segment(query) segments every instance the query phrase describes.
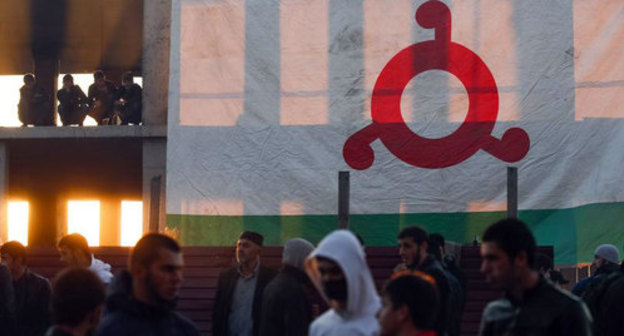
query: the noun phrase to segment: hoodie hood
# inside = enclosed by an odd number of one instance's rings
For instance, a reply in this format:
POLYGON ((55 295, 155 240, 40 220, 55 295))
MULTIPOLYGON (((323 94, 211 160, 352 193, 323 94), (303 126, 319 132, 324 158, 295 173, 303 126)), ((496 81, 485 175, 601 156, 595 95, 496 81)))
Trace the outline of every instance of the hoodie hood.
POLYGON ((316 257, 322 257, 332 260, 338 264, 342 270, 345 276, 347 285, 347 307, 345 312, 335 311, 344 318, 374 316, 381 307, 380 299, 377 293, 371 273, 368 267, 363 249, 355 236, 350 232, 346 230, 336 230, 324 238, 310 255, 306 261, 305 265, 306 271, 317 288, 325 300, 329 302, 322 289, 321 278, 316 265, 316 257))
POLYGON ((111 266, 108 264, 92 256, 92 261, 89 270, 93 271, 104 284, 107 285, 112 281, 113 275, 111 272, 111 266))

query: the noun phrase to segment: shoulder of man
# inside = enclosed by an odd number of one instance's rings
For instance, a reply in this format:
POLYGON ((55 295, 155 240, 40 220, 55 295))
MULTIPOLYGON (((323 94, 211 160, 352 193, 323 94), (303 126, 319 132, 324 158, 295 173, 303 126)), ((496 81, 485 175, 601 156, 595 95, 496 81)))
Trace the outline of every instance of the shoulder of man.
POLYGON ((175 329, 180 331, 185 335, 200 335, 198 329, 194 323, 189 319, 183 315, 177 312, 174 312, 174 320, 176 325, 175 329))
POLYGON ((38 287, 45 289, 50 289, 51 287, 50 281, 46 278, 36 273, 29 270, 28 273, 30 283, 31 282, 37 286, 38 287))

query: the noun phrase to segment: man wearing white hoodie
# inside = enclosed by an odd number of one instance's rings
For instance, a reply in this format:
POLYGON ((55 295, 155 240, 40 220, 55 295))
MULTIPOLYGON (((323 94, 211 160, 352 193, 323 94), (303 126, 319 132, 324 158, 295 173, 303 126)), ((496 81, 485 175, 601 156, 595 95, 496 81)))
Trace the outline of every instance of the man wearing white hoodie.
POLYGON ((102 282, 106 285, 110 283, 113 277, 110 265, 100 260, 95 258, 89 249, 88 243, 85 237, 76 233, 75 233, 62 237, 57 246, 62 262, 70 267, 86 268, 94 272, 102 282))
POLYGON ((362 336, 377 335, 379 331, 379 325, 375 316, 381 305, 380 299, 375 288, 371 273, 366 263, 365 255, 357 239, 351 232, 344 230, 337 230, 325 237, 311 254, 306 261, 306 271, 331 308, 316 319, 311 325, 309 331, 309 336, 341 336, 345 335, 362 336))

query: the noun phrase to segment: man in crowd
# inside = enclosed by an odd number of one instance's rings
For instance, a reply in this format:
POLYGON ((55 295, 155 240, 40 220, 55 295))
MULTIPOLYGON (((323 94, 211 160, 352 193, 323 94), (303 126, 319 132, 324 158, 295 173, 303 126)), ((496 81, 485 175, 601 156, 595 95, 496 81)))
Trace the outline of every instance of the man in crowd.
POLYGON ((481 248, 482 263, 481 272, 485 275, 487 283, 495 289, 505 291, 504 297, 489 304, 483 312, 480 335, 484 336, 511 335, 588 336, 592 335, 590 314, 584 303, 578 298, 556 287, 533 269, 536 249, 535 239, 529 229, 523 222, 513 219, 504 219, 490 226, 484 233, 481 248))
POLYGON ((304 261, 315 247, 309 242, 300 238, 295 238, 286 242, 283 249, 282 262, 283 266, 278 274, 266 287, 263 294, 260 336, 272 336, 307 335, 309 325, 312 319, 312 310, 309 296, 314 289, 303 269, 304 261))
POLYGON ((94 74, 94 83, 89 86, 88 93, 88 98, 91 109, 89 115, 95 119, 99 125, 112 123, 112 119, 114 110, 114 105, 117 95, 117 89, 114 83, 106 79, 104 72, 101 70, 97 70, 94 74))
POLYGON ((91 271, 81 268, 71 268, 63 271, 57 276, 53 283, 53 293, 51 303, 51 307, 54 323, 45 336, 87 336, 92 335, 99 322, 105 297, 105 291, 104 286, 97 276, 91 271))
POLYGON ((125 72, 122 77, 122 85, 118 91, 117 100, 115 104, 121 119, 121 124, 126 125, 130 123, 136 125, 140 124, 142 120, 142 89, 138 84, 134 83, 134 78, 132 72, 125 72))
POLYGON ((57 246, 59 252, 63 263, 70 267, 74 267, 87 268, 96 274, 104 284, 108 285, 111 281, 113 277, 110 265, 94 257, 89 248, 86 238, 79 234, 75 233, 62 237, 57 246))
POLYGON ((380 336, 436 336, 433 330, 439 305, 438 298, 437 289, 433 278, 423 273, 418 274, 407 271, 402 271, 408 274, 395 274, 392 279, 387 282, 382 292, 382 301, 383 305, 378 315, 379 322, 381 329, 380 336))
POLYGON ((11 301, 12 305, 9 309, 14 325, 12 335, 25 336, 43 336, 50 324, 50 318, 48 309, 51 293, 51 289, 49 281, 45 278, 35 273, 28 269, 27 264, 26 248, 20 243, 16 241, 11 241, 2 245, 0 251, 2 263, 6 265, 10 273, 11 280, 9 283, 13 297, 11 301))
POLYGON ((330 309, 313 321, 309 330, 309 336, 378 335, 379 325, 375 316, 381 305, 363 250, 357 239, 351 232, 344 230, 337 230, 325 237, 311 254, 305 265, 307 273, 328 302, 330 309))
POLYGON ((594 259, 592 263, 592 266, 595 270, 592 276, 582 280, 576 284, 572 290, 572 293, 580 297, 584 297, 587 291, 592 289, 593 283, 598 282, 609 274, 618 270, 619 268, 619 252, 616 246, 609 244, 604 244, 597 247, 594 253, 594 259))
POLYGON ((445 335, 454 322, 451 307, 451 285, 441 263, 432 255, 428 253, 429 237, 427 231, 420 227, 416 226, 403 228, 398 236, 399 253, 406 267, 411 270, 417 270, 425 273, 431 276, 435 279, 439 294, 440 309, 436 319, 434 329, 438 335, 445 335))
POLYGON ((108 293, 105 314, 97 334, 103 336, 166 336, 199 336, 197 328, 186 318, 174 311, 183 279, 183 257, 181 249, 177 242, 166 235, 152 233, 146 235, 138 241, 131 254, 129 272, 125 271, 119 274, 111 284, 108 293))
POLYGON ((58 113, 64 126, 73 125, 82 125, 86 116, 88 105, 87 97, 79 86, 74 84, 73 75, 67 74, 63 78, 63 86, 57 93, 57 97, 59 101, 58 113))
POLYGON ((601 296, 599 303, 598 301, 599 308, 595 313, 594 317, 595 323, 595 335, 600 336, 619 336, 624 335, 624 304, 624 262, 619 271, 610 273, 604 281, 604 292, 601 296))
POLYGON ((236 244, 236 261, 237 265, 220 274, 218 281, 216 297, 213 309, 213 336, 227 336, 231 335, 244 336, 259 335, 263 291, 267 285, 276 276, 276 271, 262 266, 260 260, 263 241, 263 236, 258 233, 250 231, 245 231, 240 234, 236 244))
POLYGON ((23 126, 31 125, 40 126, 44 126, 53 125, 54 116, 51 107, 51 98, 45 88, 37 83, 34 75, 29 73, 24 76, 23 79, 24 84, 20 89, 20 99, 18 105, 18 116, 23 126))

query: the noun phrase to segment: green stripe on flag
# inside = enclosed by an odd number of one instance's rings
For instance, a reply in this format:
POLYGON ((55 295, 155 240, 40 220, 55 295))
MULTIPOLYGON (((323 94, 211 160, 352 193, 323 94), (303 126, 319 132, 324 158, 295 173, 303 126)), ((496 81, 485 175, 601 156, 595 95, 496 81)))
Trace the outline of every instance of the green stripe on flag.
MULTIPOLYGON (((624 241, 624 203, 600 203, 566 209, 524 210, 519 212, 519 217, 531 227, 540 245, 555 245, 556 264, 573 264, 579 262, 590 262, 593 258, 593 251, 597 245, 605 243, 615 244, 620 250, 624 241)), ((183 245, 203 245, 232 246, 241 231, 247 229, 261 232, 265 237, 266 245, 281 245, 287 240, 294 237, 303 237, 316 244, 329 232, 337 227, 337 215, 261 216, 213 216, 168 214, 167 219, 168 228, 178 231, 183 245)), ((361 235, 367 246, 396 246, 396 236, 401 228, 414 224, 422 225, 430 232, 437 232, 443 234, 447 240, 467 244, 471 243, 475 235, 481 236, 485 228, 494 221, 505 217, 505 212, 473 212, 469 213, 439 213, 350 215, 350 229, 361 235)))

